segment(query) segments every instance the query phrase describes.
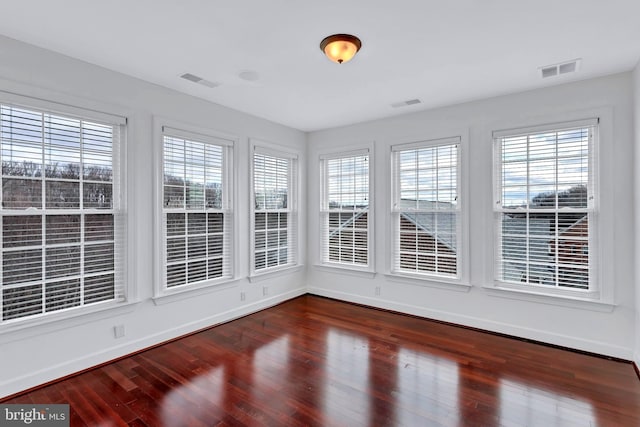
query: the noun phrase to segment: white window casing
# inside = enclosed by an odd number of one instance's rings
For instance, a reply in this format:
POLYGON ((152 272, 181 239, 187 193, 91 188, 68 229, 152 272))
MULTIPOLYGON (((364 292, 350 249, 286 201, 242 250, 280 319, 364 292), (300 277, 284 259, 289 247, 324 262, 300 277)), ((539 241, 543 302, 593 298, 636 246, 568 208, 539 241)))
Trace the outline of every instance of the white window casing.
POLYGON ((452 137, 433 140, 393 145, 391 149, 392 169, 392 203, 391 214, 393 247, 390 273, 434 280, 459 280, 461 276, 461 197, 460 175, 461 171, 461 137, 452 137))
POLYGON ((0 219, 1 260, 0 325, 13 325, 50 320, 103 309, 121 304, 127 300, 126 274, 126 217, 124 209, 124 169, 121 154, 125 141, 126 119, 119 116, 7 94, 0 96, 0 161, 2 165, 2 177, 0 219))
POLYGON ((597 167, 598 119, 590 119, 494 132, 494 175, 495 252, 495 279, 497 287, 544 294, 597 300, 599 296, 599 284, 595 272, 597 264, 597 252, 591 249, 597 247, 598 226, 597 221, 598 202, 597 167))
POLYGON ((234 227, 233 196, 233 177, 232 170, 234 141, 223 137, 166 126, 162 126, 161 195, 160 200, 162 217, 161 222, 161 233, 162 241, 160 269, 161 285, 157 296, 210 286, 231 280, 233 276, 233 231, 234 227))

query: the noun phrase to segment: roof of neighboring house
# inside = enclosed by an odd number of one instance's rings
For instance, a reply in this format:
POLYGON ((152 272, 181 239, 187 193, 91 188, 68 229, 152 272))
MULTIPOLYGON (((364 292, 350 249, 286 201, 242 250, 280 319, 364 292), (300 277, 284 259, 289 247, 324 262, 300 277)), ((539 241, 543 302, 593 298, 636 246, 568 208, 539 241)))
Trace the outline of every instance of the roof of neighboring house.
POLYGON ((403 211, 402 216, 413 223, 419 228, 432 236, 437 236, 437 241, 455 252, 457 248, 457 235, 456 212, 452 211, 455 207, 453 204, 445 202, 429 201, 419 201, 402 199, 400 207, 403 211), (420 210, 433 210, 438 212, 420 212, 420 210))

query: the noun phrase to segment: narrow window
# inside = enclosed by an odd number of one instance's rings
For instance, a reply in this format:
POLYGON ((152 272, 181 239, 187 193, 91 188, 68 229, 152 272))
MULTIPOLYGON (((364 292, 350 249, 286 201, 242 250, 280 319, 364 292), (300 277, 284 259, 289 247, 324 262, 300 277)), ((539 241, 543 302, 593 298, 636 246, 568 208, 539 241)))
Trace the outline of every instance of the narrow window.
POLYGON ((321 211, 322 235, 323 243, 322 262, 326 264, 337 264, 348 266, 369 268, 371 266, 370 241, 370 180, 369 151, 332 156, 322 159, 323 189, 323 197, 321 211))
POLYGON ((253 157, 253 251, 253 272, 261 272, 296 265, 297 261, 297 225, 296 194, 297 156, 287 153, 276 153, 256 147, 253 157))
POLYGON ((208 136, 191 134, 165 127, 163 133, 163 221, 165 290, 191 285, 202 284, 231 277, 231 244, 233 217, 231 199, 231 174, 229 173, 232 155, 232 142, 208 136))
POLYGON ((459 137, 450 139, 399 145, 392 147, 393 181, 393 207, 392 212, 395 234, 392 266, 392 272, 453 277, 459 277, 460 208, 459 168, 460 160, 459 137))

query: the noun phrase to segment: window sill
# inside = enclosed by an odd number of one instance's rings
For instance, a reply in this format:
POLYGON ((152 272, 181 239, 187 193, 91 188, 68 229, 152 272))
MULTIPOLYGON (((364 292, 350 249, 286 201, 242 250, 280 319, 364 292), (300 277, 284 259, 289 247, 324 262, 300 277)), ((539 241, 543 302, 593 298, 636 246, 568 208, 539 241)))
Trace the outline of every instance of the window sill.
POLYGON ((337 264, 328 264, 317 264, 313 266, 316 268, 328 272, 338 274, 344 274, 362 277, 373 279, 376 275, 376 272, 371 270, 354 267, 350 267, 345 265, 337 264))
POLYGON ((494 286, 483 286, 488 295, 496 297, 506 298, 572 308, 582 309, 600 312, 612 312, 616 306, 616 304, 609 302, 586 298, 568 295, 560 295, 540 292, 534 290, 516 289, 498 285, 494 286))
POLYGON ((252 283, 263 281, 271 278, 294 273, 303 270, 304 266, 299 264, 295 265, 256 273, 250 276, 249 277, 249 281, 252 283))
POLYGON ((64 329, 72 328, 77 325, 95 321, 124 315, 133 312, 138 302, 125 302, 115 303, 111 302, 96 306, 62 312, 10 324, 0 326, 0 344, 47 334, 64 329))
POLYGON ((408 274, 394 273, 388 273, 384 276, 389 280, 396 282, 419 286, 435 288, 461 292, 469 292, 473 288, 471 284, 461 282, 461 281, 454 279, 441 278, 432 276, 421 276, 408 274))
POLYGON ((229 278, 210 284, 201 285, 197 287, 193 287, 187 286, 168 291, 164 294, 158 295, 152 298, 155 305, 162 305, 198 296, 231 288, 237 286, 238 279, 233 278, 229 278))

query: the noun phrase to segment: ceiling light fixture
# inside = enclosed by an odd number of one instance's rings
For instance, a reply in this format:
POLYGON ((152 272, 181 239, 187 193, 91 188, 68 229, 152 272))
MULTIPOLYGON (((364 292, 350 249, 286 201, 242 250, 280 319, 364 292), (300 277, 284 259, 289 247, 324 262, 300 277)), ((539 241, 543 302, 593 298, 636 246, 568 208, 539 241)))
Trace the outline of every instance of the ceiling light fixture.
POLYGON ((334 34, 323 39, 320 44, 321 49, 330 60, 341 64, 352 59, 355 54, 361 49, 361 40, 354 36, 347 34, 334 34))

